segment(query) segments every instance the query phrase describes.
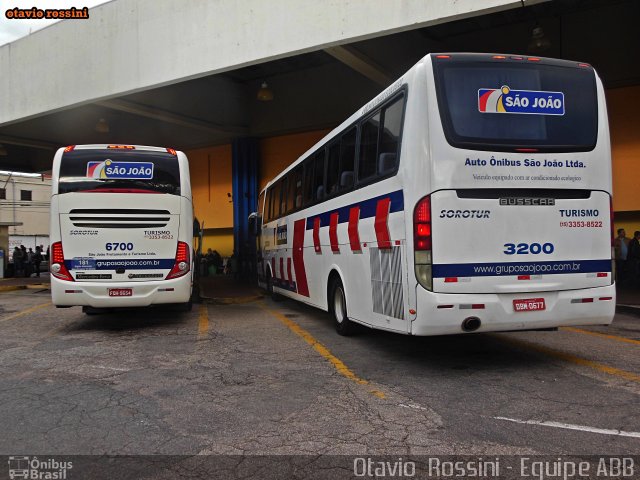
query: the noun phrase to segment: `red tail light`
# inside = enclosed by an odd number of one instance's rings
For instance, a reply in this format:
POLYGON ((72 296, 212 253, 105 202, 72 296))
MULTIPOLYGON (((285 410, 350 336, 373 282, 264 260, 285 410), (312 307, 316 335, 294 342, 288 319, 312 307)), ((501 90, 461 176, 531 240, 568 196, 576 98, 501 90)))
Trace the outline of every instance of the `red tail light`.
POLYGON ((414 219, 414 246, 415 250, 431 250, 432 243, 431 226, 431 212, 430 197, 428 196, 420 200, 415 208, 414 219))
POLYGON ((414 257, 416 278, 422 287, 428 290, 433 290, 432 261, 432 243, 431 208, 430 196, 426 196, 417 203, 414 212, 414 257))
POLYGON ((171 279, 180 277, 186 275, 190 270, 190 255, 189 246, 187 243, 179 241, 177 247, 175 262, 173 267, 165 279, 171 279))
POLYGON ((67 281, 74 281, 65 264, 64 254, 61 242, 56 242, 51 245, 51 250, 50 271, 52 275, 59 279, 67 281))
POLYGON ((176 150, 172 148, 168 148, 166 149, 168 153, 174 156, 178 155, 177 154, 176 150))
POLYGON ((67 153, 73 151, 75 147, 75 145, 70 145, 66 147, 65 146, 64 153, 67 153))

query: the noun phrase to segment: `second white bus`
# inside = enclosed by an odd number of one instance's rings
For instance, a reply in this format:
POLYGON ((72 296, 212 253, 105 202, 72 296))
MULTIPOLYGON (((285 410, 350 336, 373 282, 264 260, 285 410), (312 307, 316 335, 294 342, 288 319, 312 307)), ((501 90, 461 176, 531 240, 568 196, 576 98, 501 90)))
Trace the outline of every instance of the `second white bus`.
POLYGON ((268 184, 260 197, 259 282, 271 291, 332 312, 338 333, 350 334, 358 324, 412 335, 427 335, 516 330, 549 329, 565 325, 610 324, 615 311, 615 288, 612 274, 611 155, 605 99, 602 84, 592 66, 578 62, 513 55, 473 54, 430 54, 330 133, 268 184))
POLYGON ((184 153, 167 148, 132 145, 77 145, 59 149, 54 158, 52 172, 50 272, 53 304, 60 307, 83 306, 85 312, 90 313, 96 308, 141 307, 156 304, 178 304, 190 310, 193 285, 193 209, 188 161, 184 153))

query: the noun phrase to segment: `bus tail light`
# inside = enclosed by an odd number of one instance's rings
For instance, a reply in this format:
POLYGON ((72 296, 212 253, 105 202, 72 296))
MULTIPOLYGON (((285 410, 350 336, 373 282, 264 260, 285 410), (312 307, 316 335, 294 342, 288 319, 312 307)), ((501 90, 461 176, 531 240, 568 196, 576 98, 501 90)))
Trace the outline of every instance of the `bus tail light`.
POLYGON ((74 280, 67 268, 65 264, 64 254, 63 251, 62 244, 60 241, 52 244, 51 249, 50 271, 52 275, 59 279, 67 281, 74 281, 74 280))
POLYGON ((165 279, 171 279, 180 277, 186 275, 190 270, 190 259, 189 246, 187 243, 179 241, 177 247, 175 262, 173 267, 165 279))
POLYGON ((430 196, 426 196, 419 201, 416 206, 414 212, 414 256, 416 277, 421 286, 428 290, 432 290, 433 286, 432 271, 432 241, 431 208, 430 196))

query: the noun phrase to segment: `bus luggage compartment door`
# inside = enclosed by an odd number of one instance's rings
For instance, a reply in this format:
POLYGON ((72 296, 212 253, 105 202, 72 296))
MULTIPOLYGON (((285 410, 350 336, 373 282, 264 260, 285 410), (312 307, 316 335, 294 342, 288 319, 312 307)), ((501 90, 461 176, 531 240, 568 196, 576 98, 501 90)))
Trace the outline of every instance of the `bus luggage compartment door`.
POLYGON ((470 190, 443 190, 432 194, 433 278, 433 291, 445 293, 501 293, 547 291, 605 286, 612 283, 611 262, 610 197, 606 192, 577 190, 544 190, 474 189, 470 190))

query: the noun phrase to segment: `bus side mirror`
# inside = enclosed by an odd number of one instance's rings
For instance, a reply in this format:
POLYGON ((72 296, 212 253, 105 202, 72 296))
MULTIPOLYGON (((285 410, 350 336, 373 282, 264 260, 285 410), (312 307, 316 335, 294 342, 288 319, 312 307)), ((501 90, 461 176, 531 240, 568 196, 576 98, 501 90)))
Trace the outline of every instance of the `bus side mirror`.
POLYGON ((201 228, 200 223, 197 218, 194 218, 193 225, 193 237, 199 237, 201 233, 201 228))
POLYGON ((259 216, 257 212, 254 212, 249 215, 248 220, 249 231, 252 235, 256 236, 259 235, 261 226, 261 219, 260 214, 259 216))

